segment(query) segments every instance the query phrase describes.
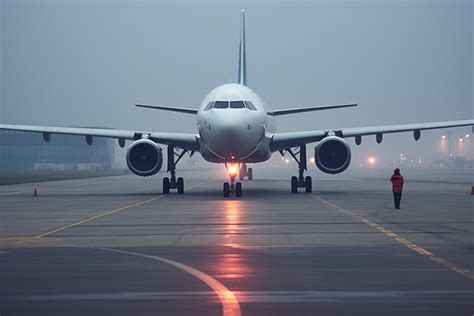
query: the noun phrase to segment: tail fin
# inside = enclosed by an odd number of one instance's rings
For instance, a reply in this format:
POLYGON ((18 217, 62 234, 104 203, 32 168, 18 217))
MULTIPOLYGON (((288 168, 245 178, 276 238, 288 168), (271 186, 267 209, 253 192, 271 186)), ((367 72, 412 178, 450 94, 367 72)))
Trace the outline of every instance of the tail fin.
POLYGON ((247 85, 247 71, 246 58, 245 37, 245 11, 241 9, 241 17, 240 36, 239 57, 238 81, 239 84, 243 85, 247 85))

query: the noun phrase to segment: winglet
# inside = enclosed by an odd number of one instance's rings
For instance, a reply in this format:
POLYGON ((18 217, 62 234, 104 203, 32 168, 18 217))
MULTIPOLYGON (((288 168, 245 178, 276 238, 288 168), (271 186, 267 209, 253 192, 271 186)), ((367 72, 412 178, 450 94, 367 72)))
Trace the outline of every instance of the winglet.
POLYGON ((240 35, 239 58, 238 79, 238 83, 242 85, 247 85, 247 72, 246 61, 245 28, 245 10, 241 10, 241 14, 240 35))

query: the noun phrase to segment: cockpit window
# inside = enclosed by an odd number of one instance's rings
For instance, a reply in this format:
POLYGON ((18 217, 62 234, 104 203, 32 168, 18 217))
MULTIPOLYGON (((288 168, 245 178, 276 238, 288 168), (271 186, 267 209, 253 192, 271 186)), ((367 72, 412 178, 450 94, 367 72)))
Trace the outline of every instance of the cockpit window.
POLYGON ((221 109, 228 108, 229 104, 229 102, 227 101, 216 101, 214 104, 213 108, 221 109))
POLYGON ((245 108, 244 102, 242 101, 230 101, 230 108, 245 108))
POLYGON ((208 111, 213 107, 214 103, 214 101, 213 101, 209 102, 209 104, 205 107, 204 111, 208 111))
POLYGON ((245 101, 246 108, 247 108, 253 111, 257 111, 256 107, 249 101, 245 101))
POLYGON ((207 111, 214 108, 217 109, 224 109, 228 108, 237 109, 246 108, 252 111, 257 111, 257 108, 249 101, 212 101, 205 107, 204 111, 207 111))

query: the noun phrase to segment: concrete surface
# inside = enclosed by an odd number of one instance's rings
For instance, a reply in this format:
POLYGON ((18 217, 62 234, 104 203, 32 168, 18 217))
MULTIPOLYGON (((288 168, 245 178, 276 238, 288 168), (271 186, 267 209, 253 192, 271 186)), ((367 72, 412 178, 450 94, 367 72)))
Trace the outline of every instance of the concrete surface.
POLYGON ((255 181, 243 181, 244 197, 224 199, 221 192, 225 174, 207 170, 183 171, 187 193, 161 196, 161 175, 149 178, 126 176, 0 186, 0 312, 1 316, 20 315, 385 315, 470 315, 474 312, 474 196, 470 195, 469 175, 450 181, 449 173, 427 177, 422 173, 408 172, 400 210, 394 210, 389 184, 383 174, 325 177, 312 171, 314 193, 291 195, 289 180, 292 172, 254 168, 255 181), (31 197, 34 186, 39 191, 39 197, 31 197))

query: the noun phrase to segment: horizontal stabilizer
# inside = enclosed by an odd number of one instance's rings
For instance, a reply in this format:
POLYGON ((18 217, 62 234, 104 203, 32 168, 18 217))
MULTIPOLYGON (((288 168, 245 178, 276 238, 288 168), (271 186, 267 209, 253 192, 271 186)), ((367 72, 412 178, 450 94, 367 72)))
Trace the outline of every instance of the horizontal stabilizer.
POLYGON ((184 113, 191 114, 197 114, 198 112, 198 110, 186 108, 176 107, 160 106, 156 105, 152 105, 134 104, 138 107, 155 109, 169 111, 184 113))
POLYGON ((268 115, 276 116, 283 115, 299 113, 313 111, 318 111, 322 110, 333 109, 349 107, 354 107, 358 105, 356 104, 346 104, 342 105, 328 105, 324 106, 306 107, 289 109, 277 110, 271 112, 267 112, 268 115))

